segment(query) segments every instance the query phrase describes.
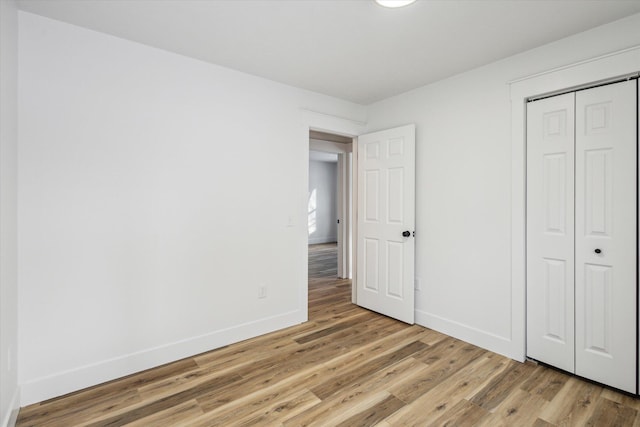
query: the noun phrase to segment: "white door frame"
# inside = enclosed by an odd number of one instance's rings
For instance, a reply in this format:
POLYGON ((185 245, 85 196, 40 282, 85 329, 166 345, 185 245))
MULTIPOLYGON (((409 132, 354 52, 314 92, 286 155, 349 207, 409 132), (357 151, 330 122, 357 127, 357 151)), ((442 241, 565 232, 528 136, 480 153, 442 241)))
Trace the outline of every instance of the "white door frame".
POLYGON ((511 271, 512 327, 510 356, 517 360, 524 361, 526 354, 526 303, 525 299, 526 291, 526 219, 525 215, 526 209, 526 101, 531 98, 547 94, 551 94, 593 85, 640 71, 640 45, 630 48, 510 82, 511 102, 512 146, 511 159, 512 163, 511 214, 511 271))
MULTIPOLYGON (((352 250, 351 258, 352 274, 352 302, 356 304, 356 288, 357 272, 355 261, 357 254, 356 239, 357 225, 355 220, 357 213, 357 166, 355 161, 357 153, 357 136, 365 132, 366 122, 327 114, 302 108, 301 112, 302 116, 302 125, 300 129, 300 140, 303 141, 300 161, 303 165, 304 169, 301 192, 304 196, 299 205, 300 212, 305 212, 300 218, 306 218, 309 171, 309 131, 314 130, 322 132, 345 136, 352 138, 352 168, 351 172, 352 200, 351 214, 353 219, 351 228, 352 250)), ((299 307, 305 320, 308 320, 308 230, 306 226, 299 229, 304 235, 300 242, 301 263, 299 297, 299 307)))

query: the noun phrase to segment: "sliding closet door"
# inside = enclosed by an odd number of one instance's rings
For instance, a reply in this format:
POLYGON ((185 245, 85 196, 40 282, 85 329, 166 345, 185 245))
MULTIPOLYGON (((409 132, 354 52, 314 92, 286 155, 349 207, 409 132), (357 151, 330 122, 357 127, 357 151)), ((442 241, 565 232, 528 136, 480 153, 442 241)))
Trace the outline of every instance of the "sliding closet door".
POLYGON ((527 107, 527 356, 572 372, 574 368, 574 94, 570 93, 529 103, 527 107))
POLYGON ((636 104, 637 88, 634 80, 576 92, 576 159, 575 202, 576 206, 575 229, 576 339, 575 374, 630 392, 635 392, 636 376, 636 190, 636 141, 637 117, 636 104))

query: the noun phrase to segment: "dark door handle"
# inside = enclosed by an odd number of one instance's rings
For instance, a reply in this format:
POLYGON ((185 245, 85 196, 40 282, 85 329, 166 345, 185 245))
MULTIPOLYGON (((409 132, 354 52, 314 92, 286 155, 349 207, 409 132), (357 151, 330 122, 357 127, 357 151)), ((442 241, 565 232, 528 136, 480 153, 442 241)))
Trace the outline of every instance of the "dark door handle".
POLYGON ((602 252, 601 249, 597 248, 599 249, 595 249, 594 251, 596 254, 600 254, 602 252))
POLYGON ((410 231, 403 231, 402 235, 404 236, 402 237, 410 237, 411 234, 410 231))

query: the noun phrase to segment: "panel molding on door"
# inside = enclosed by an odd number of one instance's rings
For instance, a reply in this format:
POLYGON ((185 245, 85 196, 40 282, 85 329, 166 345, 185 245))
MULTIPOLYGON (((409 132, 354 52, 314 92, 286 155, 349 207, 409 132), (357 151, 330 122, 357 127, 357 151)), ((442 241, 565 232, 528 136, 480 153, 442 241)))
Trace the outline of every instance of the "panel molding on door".
POLYGON ((636 345, 636 234, 636 164, 637 160, 636 137, 637 115, 636 108, 637 84, 635 80, 608 85, 576 92, 576 178, 576 207, 576 285, 576 374, 632 393, 636 392, 636 345))
POLYGON ((357 227, 357 304, 369 309, 411 324, 414 324, 414 259, 415 245, 413 236, 402 236, 403 231, 415 231, 415 125, 401 127, 358 136, 358 194, 357 227))
POLYGON ((574 202, 574 93, 566 94, 529 103, 527 109, 527 356, 572 372, 574 368, 574 202))

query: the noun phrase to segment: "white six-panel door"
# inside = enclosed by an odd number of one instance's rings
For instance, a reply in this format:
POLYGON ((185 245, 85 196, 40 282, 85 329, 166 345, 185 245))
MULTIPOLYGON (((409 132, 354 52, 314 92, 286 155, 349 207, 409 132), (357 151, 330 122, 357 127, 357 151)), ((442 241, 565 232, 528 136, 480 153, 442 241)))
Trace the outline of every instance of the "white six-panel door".
POLYGON ((628 392, 636 392, 636 320, 637 300, 636 293, 637 235, 636 231, 637 163, 636 133, 638 113, 636 107, 637 81, 628 81, 557 96, 529 103, 527 107, 527 356, 628 392))
POLYGON ((574 371, 574 154, 574 92, 529 103, 527 109, 527 352, 529 357, 553 365, 570 372, 574 371))
POLYGON ((629 392, 635 392, 636 382, 636 193, 636 80, 576 92, 576 238, 575 250, 576 288, 576 374, 598 381, 629 392))
POLYGON ((413 233, 415 229, 415 125, 401 127, 359 136, 357 153, 358 180, 357 231, 357 304, 369 309, 411 324, 414 324, 414 253, 415 249, 413 233), (409 236, 403 236, 403 232, 409 232, 409 236))

